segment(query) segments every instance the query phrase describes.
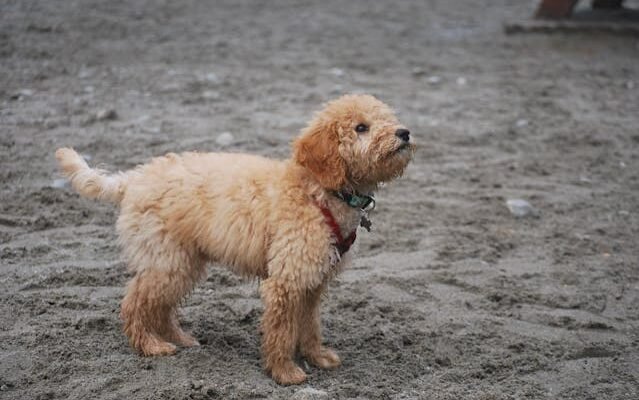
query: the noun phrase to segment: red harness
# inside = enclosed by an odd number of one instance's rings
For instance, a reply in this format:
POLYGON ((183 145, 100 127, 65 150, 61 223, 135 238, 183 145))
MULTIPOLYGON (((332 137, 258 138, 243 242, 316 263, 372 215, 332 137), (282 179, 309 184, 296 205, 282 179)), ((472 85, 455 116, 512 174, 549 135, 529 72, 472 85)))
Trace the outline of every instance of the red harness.
POLYGON ((356 230, 354 230, 350 233, 348 237, 344 238, 342 235, 340 228, 333 215, 329 209, 318 204, 318 206, 323 214, 325 218, 327 223, 330 227, 337 241, 335 245, 340 255, 341 256, 348 251, 356 239, 356 230))

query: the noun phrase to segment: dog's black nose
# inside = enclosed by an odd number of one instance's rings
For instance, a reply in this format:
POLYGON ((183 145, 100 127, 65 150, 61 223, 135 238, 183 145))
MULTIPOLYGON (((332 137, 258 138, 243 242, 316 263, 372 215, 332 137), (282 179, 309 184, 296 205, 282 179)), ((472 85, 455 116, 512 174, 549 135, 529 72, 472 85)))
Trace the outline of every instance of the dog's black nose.
POLYGON ((395 134, 398 137, 404 141, 407 142, 410 140, 410 131, 406 129, 398 129, 395 134))

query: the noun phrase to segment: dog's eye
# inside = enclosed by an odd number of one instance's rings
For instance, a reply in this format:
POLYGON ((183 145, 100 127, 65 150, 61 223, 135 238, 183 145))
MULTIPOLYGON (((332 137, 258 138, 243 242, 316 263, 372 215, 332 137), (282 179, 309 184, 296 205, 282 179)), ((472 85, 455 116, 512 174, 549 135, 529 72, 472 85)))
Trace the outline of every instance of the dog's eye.
POLYGON ((368 131, 369 127, 367 125, 363 124, 360 124, 355 127, 355 131, 359 133, 363 133, 368 131))

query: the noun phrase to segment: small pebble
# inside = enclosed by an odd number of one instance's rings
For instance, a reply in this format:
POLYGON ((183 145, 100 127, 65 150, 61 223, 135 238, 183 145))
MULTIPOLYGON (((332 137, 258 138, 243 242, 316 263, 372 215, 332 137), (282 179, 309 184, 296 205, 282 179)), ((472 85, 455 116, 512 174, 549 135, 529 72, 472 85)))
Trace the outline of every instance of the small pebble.
POLYGON ((538 210, 533 207, 528 201, 521 199, 509 199, 505 202, 508 208, 512 215, 518 218, 529 217, 537 217, 539 214, 538 210))
POLYGON ((219 135, 216 139, 216 143, 221 146, 227 146, 233 143, 234 139, 234 136, 229 132, 223 132, 223 133, 219 135))
POLYGON ((191 388, 195 390, 200 390, 204 385, 204 381, 202 380, 198 380, 200 381, 192 381, 191 384, 191 388))
POLYGON ((78 74, 78 78, 81 79, 85 79, 90 77, 93 75, 91 71, 91 70, 83 68, 80 71, 78 74))
POLYGON ((582 183, 591 183, 592 181, 591 179, 583 175, 582 174, 579 178, 579 181, 582 183))
POLYGON ((344 75, 344 71, 342 69, 338 68, 331 68, 329 72, 333 75, 340 77, 344 75))
POLYGON ((55 188, 60 189, 66 187, 68 183, 67 179, 59 178, 58 179, 54 179, 51 185, 52 188, 55 188))
POLYGON ((142 124, 150 120, 151 118, 151 116, 147 115, 142 115, 134 121, 134 122, 138 124, 142 124))
POLYGON ((208 100, 216 100, 220 98, 220 93, 216 91, 207 90, 202 93, 202 98, 208 100))
POLYGON ((214 73, 208 73, 207 75, 206 73, 205 79, 209 82, 213 83, 217 83, 220 81, 218 76, 214 73))
POLYGON ((438 76, 430 76, 427 78, 427 82, 431 84, 437 84, 441 82, 442 80, 442 78, 438 76))
POLYGON ((327 392, 309 387, 302 389, 296 391, 291 398, 291 400, 328 400, 329 396, 327 392))
POLYGON ((30 89, 23 89, 18 92, 18 94, 22 97, 29 97, 33 95, 34 93, 34 91, 30 89))
POLYGON ((4 385, 0 386, 0 391, 6 391, 8 390, 8 386, 6 384, 2 384, 4 385))
POLYGON ((530 122, 526 119, 518 119, 515 124, 515 126, 519 128, 527 126, 529 123, 530 122))
POLYGON ((11 101, 12 100, 21 100, 34 94, 34 91, 30 89, 22 89, 10 96, 11 101))
POLYGON ((630 81, 626 82, 626 88, 630 90, 634 89, 635 88, 635 84, 634 81, 630 81))
POLYGON ((458 77, 456 81, 457 85, 462 86, 466 85, 467 83, 467 81, 465 77, 458 77))
POLYGON ((102 109, 97 112, 95 118, 99 121, 110 120, 114 120, 118 118, 117 112, 113 109, 102 109))
POLYGON ((423 68, 419 67, 414 67, 411 72, 413 76, 415 76, 417 77, 425 75, 426 71, 423 68))

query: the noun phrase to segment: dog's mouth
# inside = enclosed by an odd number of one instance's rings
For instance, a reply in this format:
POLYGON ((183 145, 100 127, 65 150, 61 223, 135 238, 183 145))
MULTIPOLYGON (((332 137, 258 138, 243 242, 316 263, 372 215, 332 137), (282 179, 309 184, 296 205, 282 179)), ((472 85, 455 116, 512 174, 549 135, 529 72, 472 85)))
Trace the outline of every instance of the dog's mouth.
POLYGON ((385 157, 386 158, 402 157, 406 155, 407 154, 412 152, 413 146, 411 143, 407 142, 403 142, 386 154, 385 157))
POLYGON ((399 152, 403 151, 407 149, 410 149, 411 145, 409 142, 402 142, 397 148, 395 151, 395 152, 399 152))
POLYGON ((412 147, 413 147, 411 143, 407 142, 402 142, 400 145, 395 148, 396 149, 391 152, 392 155, 399 155, 411 151, 412 147))

